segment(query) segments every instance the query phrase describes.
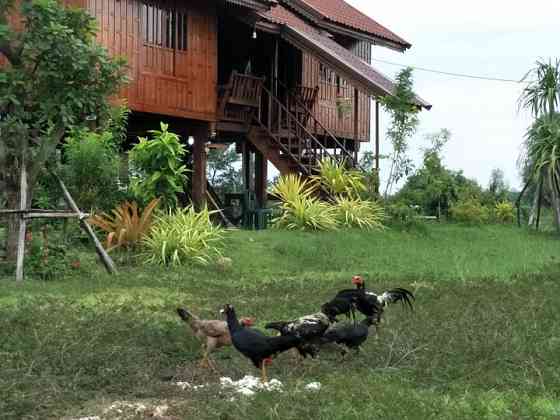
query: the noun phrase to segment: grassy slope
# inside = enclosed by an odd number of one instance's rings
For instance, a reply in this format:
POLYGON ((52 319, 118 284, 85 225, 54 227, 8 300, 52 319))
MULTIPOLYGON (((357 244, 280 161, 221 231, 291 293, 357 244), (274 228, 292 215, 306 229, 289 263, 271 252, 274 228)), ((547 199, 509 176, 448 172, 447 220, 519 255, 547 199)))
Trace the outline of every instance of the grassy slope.
MULTIPOLYGON (((233 266, 170 270, 153 267, 126 267, 117 278, 103 275, 89 254, 83 271, 50 284, 31 280, 22 288, 0 280, 0 418, 58 418, 65 415, 102 414, 102 406, 114 400, 167 400, 177 418, 216 419, 365 419, 382 417, 387 419, 560 418, 560 286, 558 282, 560 241, 506 227, 465 228, 457 226, 430 226, 427 236, 391 231, 371 234, 356 232, 317 234, 270 232, 236 232, 231 235, 226 254, 233 259, 233 266), (255 398, 227 401, 215 385, 196 391, 182 391, 161 379, 172 374, 194 383, 217 383, 219 376, 197 369, 198 343, 186 332, 173 311, 181 304, 204 316, 215 316, 217 308, 226 301, 235 304, 239 313, 257 316, 259 324, 313 312, 339 288, 348 287, 351 274, 365 274, 369 288, 408 287, 417 293, 417 311, 412 315, 391 307, 378 341, 368 340, 362 354, 340 363, 336 353, 323 352, 321 359, 298 366, 288 353, 277 358, 270 373, 287 384, 285 393, 259 393, 255 398), (300 392, 303 384, 319 380, 324 386, 319 393, 300 392)), ((238 378, 258 372, 231 348, 214 353, 222 375, 238 378)))

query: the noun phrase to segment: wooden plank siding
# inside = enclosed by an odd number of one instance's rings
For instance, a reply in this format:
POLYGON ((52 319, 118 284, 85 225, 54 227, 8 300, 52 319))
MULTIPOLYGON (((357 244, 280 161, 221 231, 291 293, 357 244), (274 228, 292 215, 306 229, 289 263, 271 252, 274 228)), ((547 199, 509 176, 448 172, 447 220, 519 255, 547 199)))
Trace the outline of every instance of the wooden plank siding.
POLYGON ((217 75, 218 57, 217 34, 217 12, 213 3, 202 0, 192 0, 188 2, 177 0, 70 0, 74 5, 84 6, 97 19, 99 27, 98 41, 106 47, 112 55, 120 55, 128 60, 130 82, 118 95, 126 100, 130 109, 137 111, 215 122, 217 109, 217 75), (186 45, 184 49, 175 48, 153 41, 154 37, 159 40, 165 36, 166 29, 162 27, 163 18, 156 13, 164 13, 173 10, 186 18, 186 45), (151 7, 159 12, 147 12, 147 7, 151 7))
MULTIPOLYGON (((132 110, 206 121, 215 121, 217 109, 217 79, 218 57, 217 32, 217 13, 215 3, 204 0, 191 0, 187 2, 176 0, 146 0, 160 9, 176 9, 182 11, 186 17, 186 48, 182 50, 151 45, 145 42, 145 23, 143 19, 144 0, 63 0, 63 4, 84 8, 97 19, 98 29, 97 40, 107 48, 111 55, 120 55, 128 60, 130 83, 123 88, 118 96, 125 99, 132 110)), ((11 18, 11 26, 17 29, 23 26, 15 13, 11 18)), ((6 64, 6 59, 0 53, 0 66, 6 64)), ((155 28, 159 31, 164 31, 156 21, 155 28)))
MULTIPOLYGON (((355 88, 342 78, 324 66, 311 54, 303 52, 302 61, 302 85, 311 87, 319 85, 319 98, 313 111, 319 120, 339 138, 355 139, 355 88), (351 108, 349 113, 342 115, 339 111, 337 104, 339 98, 346 100, 351 108)), ((358 139, 363 142, 368 142, 370 138, 371 120, 371 102, 369 96, 358 91, 358 139)), ((347 47, 366 62, 371 63, 371 45, 366 42, 357 42, 347 47)))

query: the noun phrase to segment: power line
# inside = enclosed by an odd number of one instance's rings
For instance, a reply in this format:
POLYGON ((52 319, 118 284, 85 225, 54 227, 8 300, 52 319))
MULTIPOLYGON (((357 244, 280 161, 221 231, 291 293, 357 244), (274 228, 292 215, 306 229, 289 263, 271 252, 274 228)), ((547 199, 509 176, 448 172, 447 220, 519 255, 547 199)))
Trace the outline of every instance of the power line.
POLYGON ((420 67, 415 66, 411 66, 379 59, 372 58, 373 61, 405 68, 409 67, 415 70, 456 77, 473 79, 482 80, 502 82, 515 83, 519 84, 524 83, 530 83, 531 81, 509 79, 503 78, 497 78, 466 74, 442 71, 420 67))

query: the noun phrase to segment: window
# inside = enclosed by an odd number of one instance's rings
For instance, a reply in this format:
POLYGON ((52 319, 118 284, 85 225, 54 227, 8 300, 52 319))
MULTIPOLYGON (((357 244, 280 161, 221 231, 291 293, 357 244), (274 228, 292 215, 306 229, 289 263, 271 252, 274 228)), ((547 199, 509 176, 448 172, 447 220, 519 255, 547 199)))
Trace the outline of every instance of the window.
POLYGON ((187 27, 187 15, 185 11, 169 8, 165 8, 160 5, 144 3, 142 9, 142 26, 144 43, 149 45, 166 48, 181 50, 187 50, 187 45, 188 34, 187 27))

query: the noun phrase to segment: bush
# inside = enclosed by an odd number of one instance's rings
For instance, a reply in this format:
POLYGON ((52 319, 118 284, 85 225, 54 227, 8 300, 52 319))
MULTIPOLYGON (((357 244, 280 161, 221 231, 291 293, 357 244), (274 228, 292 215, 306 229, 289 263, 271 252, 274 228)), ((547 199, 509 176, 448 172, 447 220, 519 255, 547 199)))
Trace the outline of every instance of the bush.
POLYGON ((515 209, 513 204, 507 201, 503 201, 496 204, 494 210, 494 214, 496 222, 504 224, 510 224, 514 222, 515 218, 515 209))
POLYGON ((189 263, 195 263, 208 264, 213 258, 221 255, 220 250, 223 246, 224 230, 212 224, 210 217, 211 213, 206 208, 200 212, 196 212, 192 206, 185 209, 177 210, 156 218, 155 222, 148 237, 144 238, 143 242, 147 249, 146 262, 164 265, 181 265, 189 263))
POLYGON ((357 196, 366 191, 365 178, 364 174, 359 171, 348 169, 344 162, 338 163, 331 159, 324 159, 319 164, 319 174, 312 178, 333 196, 345 195, 346 196, 357 196))
POLYGON ((168 125, 161 123, 161 130, 150 130, 153 139, 139 138, 139 143, 134 146, 129 155, 134 172, 131 188, 134 195, 139 201, 145 203, 157 197, 161 198, 166 207, 173 208, 177 206, 177 194, 184 192, 184 186, 187 180, 187 169, 183 162, 187 152, 185 147, 180 141, 179 136, 168 131, 168 125))
POLYGON ((119 157, 113 142, 112 134, 108 131, 97 133, 86 130, 80 130, 72 133, 66 141, 64 148, 66 163, 64 167, 65 179, 69 189, 78 205, 82 209, 111 209, 120 198, 118 181, 119 177, 119 157))
POLYGON ((454 221, 471 225, 479 225, 487 223, 490 221, 490 212, 488 208, 484 206, 477 200, 471 198, 459 202, 452 206, 451 211, 451 217, 454 221))
POLYGON ((391 226, 403 229, 406 231, 418 231, 421 233, 427 233, 426 223, 420 218, 419 210, 420 210, 419 206, 412 206, 404 202, 397 202, 390 205, 386 209, 391 226))
POLYGON ((320 202, 315 196, 316 182, 303 180, 302 176, 290 174, 290 175, 280 177, 276 184, 272 187, 271 194, 282 200, 281 211, 281 215, 273 220, 273 226, 290 230, 334 230, 337 226, 334 209, 329 204, 320 202))
POLYGON ((273 220, 273 227, 280 228, 291 230, 305 230, 328 231, 337 229, 337 224, 335 208, 331 205, 314 198, 304 198, 282 203, 282 214, 273 220))
POLYGON ((363 200, 359 198, 355 198, 337 197, 334 204, 335 216, 339 225, 345 227, 356 227, 362 229, 379 229, 383 228, 383 221, 385 216, 383 207, 375 202, 363 200))
POLYGON ((89 220, 90 223, 100 228, 107 233, 106 246, 107 250, 109 251, 119 247, 130 248, 136 247, 140 242, 149 232, 152 226, 153 214, 159 203, 160 199, 153 199, 140 213, 136 202, 124 202, 112 211, 113 215, 105 213, 92 216, 89 220))

